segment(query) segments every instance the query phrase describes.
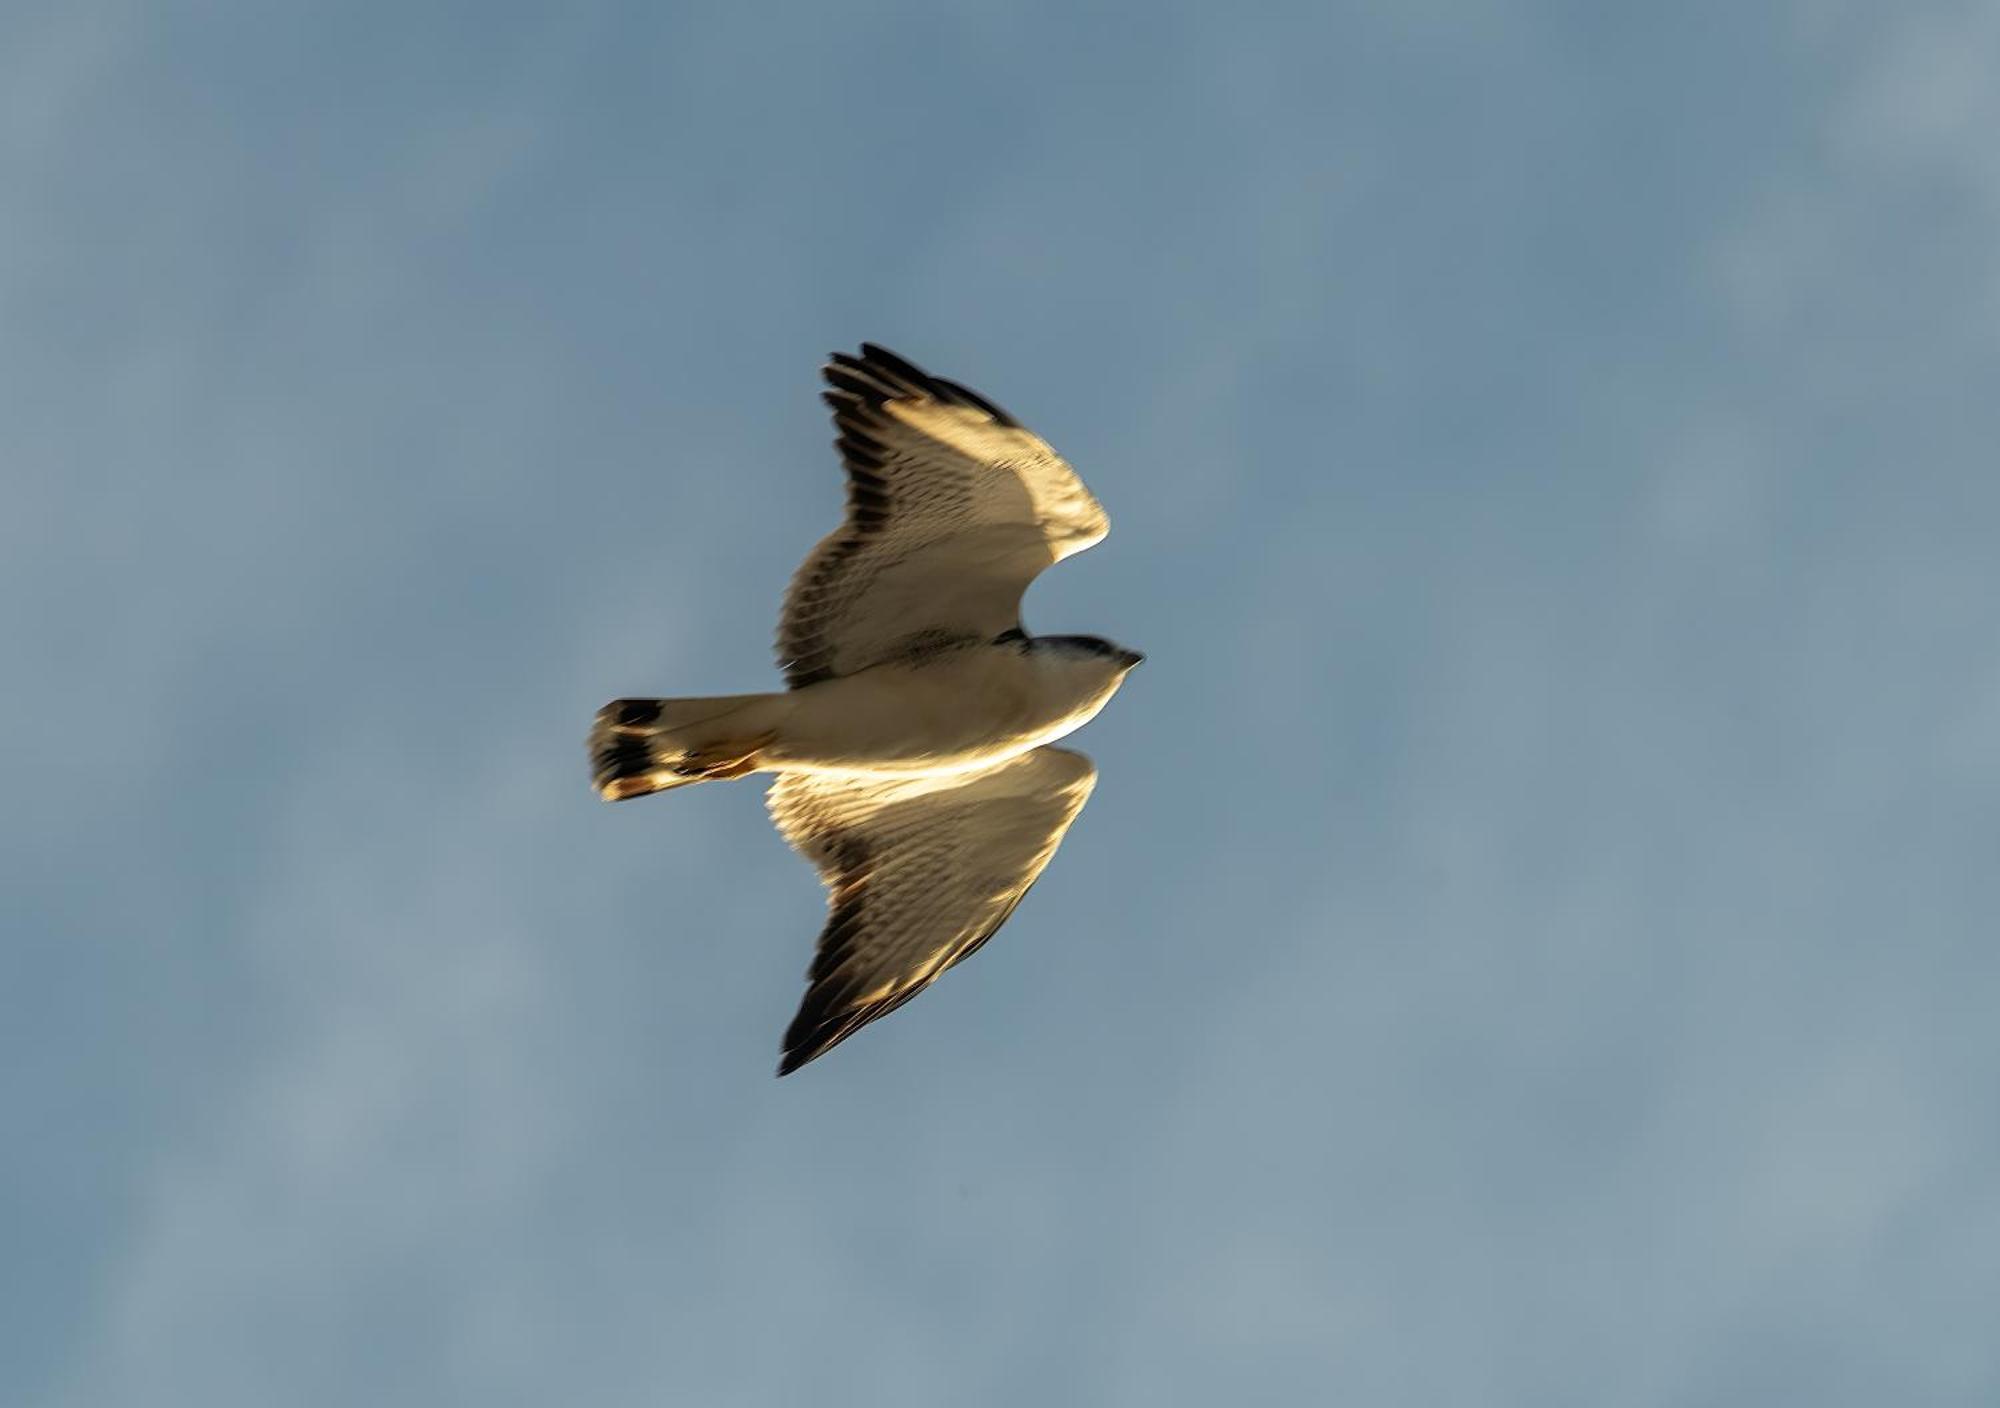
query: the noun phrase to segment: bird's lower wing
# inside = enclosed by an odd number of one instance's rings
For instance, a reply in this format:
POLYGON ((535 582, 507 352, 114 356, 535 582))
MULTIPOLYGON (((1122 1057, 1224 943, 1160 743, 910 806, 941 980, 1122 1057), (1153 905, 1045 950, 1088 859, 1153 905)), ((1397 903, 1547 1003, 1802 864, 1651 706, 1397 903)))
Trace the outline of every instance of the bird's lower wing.
POLYGON ((784 1039, 779 1075, 787 1074, 910 999, 986 941, 1008 917, 1052 857, 1095 783, 1095 769, 1083 754, 1045 746, 986 771, 942 777, 882 779, 782 773, 767 795, 769 812, 788 842, 814 863, 829 890, 829 911, 808 976, 809 990, 784 1039))

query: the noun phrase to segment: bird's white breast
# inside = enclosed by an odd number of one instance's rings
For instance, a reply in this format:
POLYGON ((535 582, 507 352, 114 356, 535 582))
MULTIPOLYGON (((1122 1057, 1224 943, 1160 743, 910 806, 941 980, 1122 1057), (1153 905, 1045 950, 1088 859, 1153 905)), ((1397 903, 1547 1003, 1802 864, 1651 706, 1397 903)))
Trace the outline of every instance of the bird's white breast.
POLYGON ((883 665, 797 691, 784 734, 766 755, 778 769, 798 772, 951 774, 985 768, 1067 735, 1096 715, 1118 686, 1119 673, 1109 665, 997 645, 952 651, 922 663, 883 665))

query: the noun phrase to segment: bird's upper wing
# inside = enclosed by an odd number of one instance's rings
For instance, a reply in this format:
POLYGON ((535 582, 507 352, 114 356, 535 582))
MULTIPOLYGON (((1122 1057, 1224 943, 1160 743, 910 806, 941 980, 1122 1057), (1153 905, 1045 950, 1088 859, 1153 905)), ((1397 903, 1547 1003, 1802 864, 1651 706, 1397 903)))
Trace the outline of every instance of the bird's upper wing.
POLYGON ((776 651, 791 686, 799 687, 896 658, 914 646, 993 637, 1019 625, 1020 599, 1033 578, 1047 566, 1104 538, 1109 519, 1068 464, 1038 437, 985 399, 869 343, 857 358, 835 353, 824 372, 848 483, 846 521, 811 552, 792 580, 781 615, 776 651))
POLYGON ((829 912, 809 974, 809 991, 784 1037, 779 1075, 786 1075, 908 1000, 985 942, 1006 919, 1049 861, 1094 786, 1095 770, 1086 756, 1046 745, 984 772, 901 779, 782 773, 769 791, 766 806, 787 841, 814 863, 829 891, 829 912))

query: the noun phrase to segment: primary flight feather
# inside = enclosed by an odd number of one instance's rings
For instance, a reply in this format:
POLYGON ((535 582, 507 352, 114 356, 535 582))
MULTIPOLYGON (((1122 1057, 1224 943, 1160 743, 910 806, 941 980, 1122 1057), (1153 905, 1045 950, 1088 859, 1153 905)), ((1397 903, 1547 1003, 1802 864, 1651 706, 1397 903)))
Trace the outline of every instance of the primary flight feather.
POLYGON ((1072 468, 1045 443, 985 398, 870 343, 856 356, 835 354, 823 371, 848 485, 846 519, 802 563, 785 597, 776 645, 788 692, 693 699, 617 699, 599 711, 589 742, 597 791, 609 801, 760 771, 777 773, 766 803, 784 838, 817 866, 830 900, 803 1003, 784 1038, 779 1073, 786 1075, 911 998, 990 938, 1038 877, 1090 793, 1096 771, 1083 755, 1049 745, 1093 718, 1142 656, 1094 636, 1028 636, 1018 619, 1022 594, 1043 568, 1104 538, 1109 520, 1072 468))

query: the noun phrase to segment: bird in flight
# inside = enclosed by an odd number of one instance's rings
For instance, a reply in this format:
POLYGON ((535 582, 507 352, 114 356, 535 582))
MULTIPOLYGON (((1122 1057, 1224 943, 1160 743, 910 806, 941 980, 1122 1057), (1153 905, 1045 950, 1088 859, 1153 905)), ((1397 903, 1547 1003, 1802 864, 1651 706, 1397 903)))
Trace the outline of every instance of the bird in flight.
POLYGON ((785 1076, 912 998, 989 940, 1040 875, 1093 789, 1096 769, 1084 755, 1051 745, 1093 718, 1143 656, 1094 636, 1029 636, 1019 620, 1022 594, 1042 569, 1105 538, 1109 519, 1070 466, 1037 436, 984 397, 867 342, 856 357, 835 353, 823 371, 847 482, 846 520, 805 558, 785 595, 776 644, 786 692, 698 698, 614 700, 599 711, 588 740, 596 791, 613 802, 698 782, 773 772, 766 805, 784 839, 816 866, 829 900, 802 1006, 784 1036, 778 1074, 785 1076))

